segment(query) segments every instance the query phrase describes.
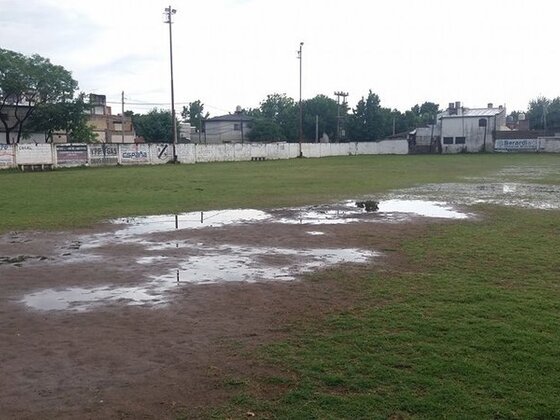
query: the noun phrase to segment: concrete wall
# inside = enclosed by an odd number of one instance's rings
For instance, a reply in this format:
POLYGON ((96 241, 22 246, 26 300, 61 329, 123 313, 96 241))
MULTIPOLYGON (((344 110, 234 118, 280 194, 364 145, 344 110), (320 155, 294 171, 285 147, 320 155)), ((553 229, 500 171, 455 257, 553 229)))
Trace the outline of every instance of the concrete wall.
POLYGON ((54 165, 55 146, 50 144, 18 144, 16 147, 16 165, 54 165))
MULTIPOLYGON (((0 145, 0 168, 7 168, 19 165, 88 166, 132 165, 147 164, 163 164, 173 160, 173 148, 172 144, 153 143, 151 144, 34 144, 0 145)), ((176 146, 177 158, 180 163, 192 163, 259 160, 292 159, 300 156, 300 145, 296 143, 246 143, 244 144, 218 144, 214 145, 180 144, 176 146)), ((389 141, 354 143, 301 143, 302 156, 306 158, 336 156, 379 154, 408 154, 408 144, 406 140, 387 140, 389 141)), ((554 143, 554 147, 558 148, 557 143, 554 143)))
POLYGON ((541 142, 542 151, 549 153, 560 153, 560 138, 543 138, 538 140, 542 141, 541 142))
POLYGON ((16 154, 15 149, 15 145, 0 144, 0 169, 5 168, 9 168, 15 166, 15 160, 16 154))
POLYGON ((193 144, 178 144, 176 149, 178 161, 182 163, 188 164, 192 164, 196 163, 196 146, 193 144))

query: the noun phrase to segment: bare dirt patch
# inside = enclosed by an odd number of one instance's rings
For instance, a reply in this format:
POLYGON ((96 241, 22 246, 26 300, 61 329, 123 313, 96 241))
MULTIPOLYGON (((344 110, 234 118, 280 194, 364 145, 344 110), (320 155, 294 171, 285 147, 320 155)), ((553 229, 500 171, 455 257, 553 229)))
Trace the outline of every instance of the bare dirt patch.
POLYGON ((179 230, 169 229, 134 235, 119 234, 120 225, 102 225, 90 230, 51 233, 29 232, 8 234, 0 237, 0 256, 34 256, 15 263, 0 264, 0 362, 2 366, 0 385, 0 405, 3 417, 12 418, 174 418, 179 411, 196 417, 210 407, 222 404, 236 391, 231 381, 276 369, 256 362, 247 355, 256 346, 286 337, 295 323, 352 307, 362 297, 355 278, 379 270, 402 270, 407 264, 400 252, 401 241, 411 235, 421 235, 437 221, 419 218, 389 223, 361 223, 308 225, 259 222, 179 230), (24 299, 46 290, 61 292, 77 288, 86 293, 108 287, 119 290, 120 296, 94 298, 92 305, 75 303, 60 310, 40 310, 24 299), (214 253, 217 259, 209 261, 226 280, 207 284, 196 279, 174 278, 176 270, 193 273, 192 267, 214 253), (229 264, 219 271, 220 260, 236 261, 242 269, 250 271, 251 277, 245 281, 227 282, 229 264), (121 291, 145 287, 146 283, 154 285, 154 300, 135 300, 121 291), (260 278, 262 267, 285 268, 285 277, 270 279, 267 271, 260 278), (256 258, 241 258, 244 251, 256 258), (251 254, 256 248, 267 251, 251 254))

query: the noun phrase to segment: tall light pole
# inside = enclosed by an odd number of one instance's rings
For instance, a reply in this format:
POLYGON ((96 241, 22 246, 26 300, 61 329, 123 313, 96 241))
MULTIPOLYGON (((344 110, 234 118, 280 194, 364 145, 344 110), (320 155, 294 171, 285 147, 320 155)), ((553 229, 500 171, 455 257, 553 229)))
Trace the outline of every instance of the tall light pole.
POLYGON ((347 103, 346 102, 346 98, 349 94, 347 92, 337 91, 339 92, 334 92, 334 95, 337 96, 337 116, 336 137, 336 141, 340 143, 340 122, 341 118, 340 113, 340 97, 344 98, 343 99, 343 104, 347 103))
POLYGON ((302 48, 304 44, 303 42, 300 42, 300 47, 298 52, 299 66, 299 152, 300 158, 302 155, 302 150, 303 128, 303 121, 302 98, 302 48))
POLYGON ((170 70, 171 92, 171 105, 172 123, 173 145, 173 162, 177 163, 177 153, 176 149, 177 141, 177 131, 175 110, 174 97, 174 89, 173 66, 173 58, 172 35, 172 15, 176 14, 176 9, 174 9, 169 5, 165 10, 165 23, 169 24, 169 36, 170 58, 170 70))

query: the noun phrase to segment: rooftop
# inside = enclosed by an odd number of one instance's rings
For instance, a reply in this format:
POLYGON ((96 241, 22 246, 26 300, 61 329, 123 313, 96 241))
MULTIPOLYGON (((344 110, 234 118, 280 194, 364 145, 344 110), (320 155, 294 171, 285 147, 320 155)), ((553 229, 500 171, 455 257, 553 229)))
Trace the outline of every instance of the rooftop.
POLYGON ((232 122, 248 122, 253 121, 254 117, 248 116, 244 114, 226 114, 228 115, 219 116, 206 119, 207 122, 217 122, 221 121, 232 122))
POLYGON ((443 112, 440 116, 443 118, 451 118, 474 117, 490 117, 498 115, 503 112, 505 112, 505 108, 463 108, 461 115, 449 115, 448 110, 443 112))

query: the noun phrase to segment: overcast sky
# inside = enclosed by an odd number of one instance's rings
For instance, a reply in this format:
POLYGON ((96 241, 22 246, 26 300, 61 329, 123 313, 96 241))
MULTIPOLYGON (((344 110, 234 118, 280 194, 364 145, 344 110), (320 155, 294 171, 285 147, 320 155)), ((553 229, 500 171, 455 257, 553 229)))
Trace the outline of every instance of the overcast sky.
MULTIPOLYGON (((382 105, 403 111, 418 103, 433 101, 444 107, 451 101, 461 101, 468 107, 484 107, 489 102, 506 105, 508 110, 526 109, 529 100, 540 95, 551 97, 560 96, 558 69, 558 4, 553 0, 473 0, 460 2, 448 0, 218 0, 194 1, 176 0, 171 5, 178 11, 174 17, 173 32, 176 107, 179 111, 184 103, 200 99, 212 116, 233 112, 236 106, 255 107, 270 93, 285 93, 295 99, 299 98, 299 64, 296 51, 303 40, 303 98, 324 94, 334 97, 333 91, 347 91, 351 107, 370 89, 380 96, 382 105)), ((37 53, 70 70, 83 91, 107 95, 108 101, 118 102, 124 89, 128 109, 143 113, 155 105, 169 109, 170 94, 169 71, 169 26, 163 23, 163 9, 170 3, 158 0, 0 0, 0 47, 28 54, 37 53)), ((114 102, 114 114, 121 109, 114 102)))

